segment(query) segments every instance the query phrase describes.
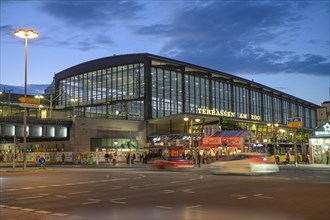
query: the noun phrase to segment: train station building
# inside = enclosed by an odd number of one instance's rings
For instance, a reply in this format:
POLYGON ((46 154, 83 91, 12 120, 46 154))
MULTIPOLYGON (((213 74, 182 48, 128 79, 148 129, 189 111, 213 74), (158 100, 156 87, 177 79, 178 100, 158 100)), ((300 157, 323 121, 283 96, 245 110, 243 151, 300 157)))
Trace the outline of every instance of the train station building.
MULTIPOLYGON (((204 146, 202 138, 221 131, 224 125, 232 124, 249 133, 241 143, 239 151, 254 144, 260 144, 275 137, 277 141, 292 141, 292 134, 287 124, 288 120, 292 118, 301 118, 303 128, 311 130, 317 126, 317 110, 320 106, 261 84, 231 74, 192 64, 147 53, 115 55, 85 62, 69 68, 55 74, 52 86, 45 95, 49 102, 51 94, 51 108, 45 109, 46 113, 43 119, 41 114, 36 118, 43 120, 49 120, 49 111, 52 111, 51 119, 62 118, 72 123, 66 124, 68 140, 56 140, 59 145, 64 147, 66 151, 94 151, 98 149, 118 148, 127 149, 163 149, 172 154, 179 154, 179 151, 170 152, 170 150, 204 146)), ((1 127, 1 136, 6 139, 7 129, 1 127)), ((16 122, 14 127, 19 127, 16 122)), ((16 134, 20 136, 17 129, 16 134)))

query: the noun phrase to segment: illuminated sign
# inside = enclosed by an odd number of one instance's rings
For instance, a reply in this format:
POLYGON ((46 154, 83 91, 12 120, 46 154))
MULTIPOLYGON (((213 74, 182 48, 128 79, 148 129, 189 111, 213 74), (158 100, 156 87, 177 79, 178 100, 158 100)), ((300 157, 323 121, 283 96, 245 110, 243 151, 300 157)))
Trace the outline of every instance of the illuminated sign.
POLYGON ((39 103, 39 100, 37 98, 31 97, 19 97, 18 100, 22 103, 37 104, 39 103))
POLYGON ((242 143, 243 138, 235 137, 210 137, 206 138, 203 138, 203 145, 210 146, 210 147, 215 146, 223 146, 234 147, 238 147, 242 146, 243 141, 242 143))
POLYGON ((216 116, 221 116, 228 117, 245 119, 258 120, 258 121, 262 119, 261 118, 259 115, 251 115, 243 113, 238 113, 229 111, 209 109, 199 108, 197 109, 198 113, 198 114, 202 114, 216 116))
POLYGON ((302 126, 302 122, 301 118, 292 118, 287 120, 288 127, 293 128, 301 128, 302 126))
POLYGON ((330 135, 330 124, 328 123, 327 123, 323 126, 324 130, 322 131, 323 130, 319 131, 315 131, 315 135, 330 135))

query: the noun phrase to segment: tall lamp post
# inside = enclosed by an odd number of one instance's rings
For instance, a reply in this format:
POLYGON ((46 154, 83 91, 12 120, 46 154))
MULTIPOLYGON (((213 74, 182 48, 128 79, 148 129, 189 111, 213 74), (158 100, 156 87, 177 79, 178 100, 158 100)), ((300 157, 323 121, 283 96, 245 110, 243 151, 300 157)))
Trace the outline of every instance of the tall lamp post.
MULTIPOLYGON (((193 145, 193 119, 188 117, 184 117, 183 119, 186 123, 187 121, 189 126, 188 132, 190 136, 189 141, 189 148, 192 155, 193 153, 193 147, 192 149, 193 145)), ((196 164, 197 164, 197 149, 195 149, 194 154, 194 156, 196 164)), ((199 118, 195 118, 195 122, 200 122, 200 119, 199 118)))
POLYGON ((272 139, 273 139, 272 143, 273 145, 274 157, 275 163, 277 163, 276 158, 276 144, 277 140, 276 142, 277 137, 276 139, 277 127, 280 125, 277 123, 268 123, 267 126, 270 127, 271 127, 272 135, 272 139))
POLYGON ((41 99, 42 99, 45 97, 41 95, 35 95, 35 98, 39 99, 38 100, 38 110, 39 118, 41 118, 41 106, 42 108, 41 103, 41 99))
MULTIPOLYGON (((24 94, 25 99, 27 96, 27 74, 28 54, 28 39, 32 39, 38 37, 39 35, 39 33, 35 31, 31 30, 28 30, 20 29, 16 31, 15 30, 14 35, 17 36, 17 37, 25 39, 25 67, 24 94)), ((24 147, 23 158, 23 169, 26 169, 26 147, 27 127, 27 110, 25 106, 24 107, 24 116, 23 135, 23 143, 24 147)))
POLYGON ((73 119, 75 116, 75 110, 76 102, 79 100, 76 98, 71 98, 70 101, 73 102, 73 119))

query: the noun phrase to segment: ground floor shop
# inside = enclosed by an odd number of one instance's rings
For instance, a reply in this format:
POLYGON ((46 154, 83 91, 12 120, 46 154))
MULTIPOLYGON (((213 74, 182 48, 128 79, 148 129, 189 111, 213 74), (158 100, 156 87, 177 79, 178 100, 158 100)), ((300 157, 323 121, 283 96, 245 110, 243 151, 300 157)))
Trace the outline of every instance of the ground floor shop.
POLYGON ((330 122, 327 123, 317 128, 313 131, 312 135, 309 140, 309 150, 311 155, 312 161, 312 163, 326 163, 327 161, 327 153, 328 149, 330 152, 330 122))

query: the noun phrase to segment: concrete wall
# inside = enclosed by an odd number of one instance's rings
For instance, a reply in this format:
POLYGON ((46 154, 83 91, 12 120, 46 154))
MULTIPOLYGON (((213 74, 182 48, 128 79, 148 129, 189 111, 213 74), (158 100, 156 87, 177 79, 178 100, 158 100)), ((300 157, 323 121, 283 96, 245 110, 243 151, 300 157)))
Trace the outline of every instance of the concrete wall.
POLYGON ((90 138, 128 138, 133 139, 138 141, 139 147, 144 147, 146 143, 146 122, 142 121, 135 121, 112 119, 105 119, 85 118, 75 117, 73 125, 71 131, 70 129, 71 134, 70 145, 71 150, 76 151, 90 151, 90 138))

